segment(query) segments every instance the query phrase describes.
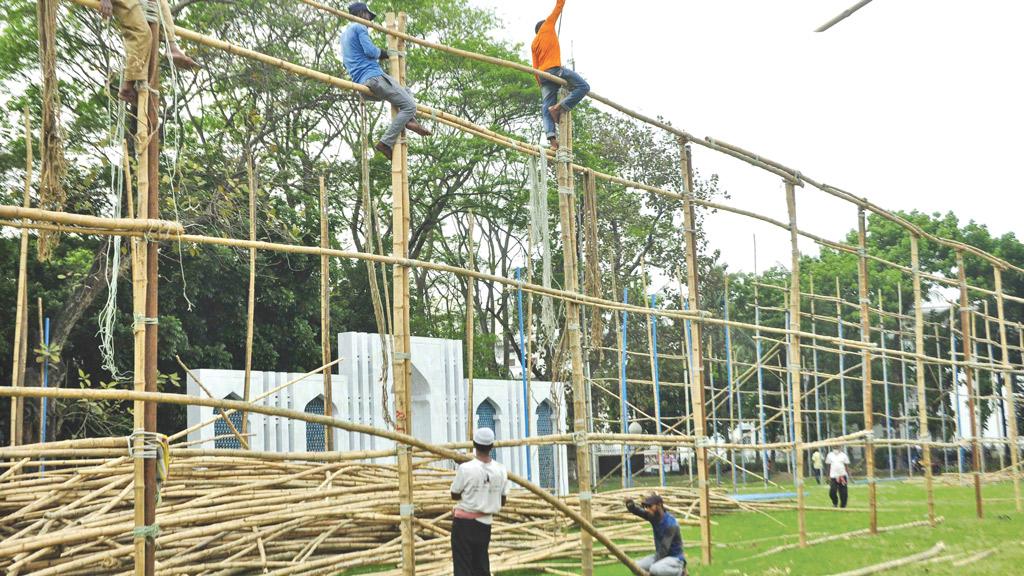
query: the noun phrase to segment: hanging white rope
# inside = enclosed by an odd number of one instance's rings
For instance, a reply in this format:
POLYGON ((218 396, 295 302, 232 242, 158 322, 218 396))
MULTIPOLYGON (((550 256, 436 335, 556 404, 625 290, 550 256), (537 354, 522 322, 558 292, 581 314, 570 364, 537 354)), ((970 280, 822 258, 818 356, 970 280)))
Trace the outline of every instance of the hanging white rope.
MULTIPOLYGON (((542 284, 549 289, 552 285, 552 268, 550 238, 548 203, 547 163, 546 155, 542 153, 538 162, 538 158, 532 158, 528 164, 531 216, 531 234, 539 247, 542 263, 542 284)), ((546 296, 541 298, 540 336, 544 342, 550 343, 557 328, 557 322, 552 298, 546 296)), ((531 261, 534 255, 530 254, 531 261)))

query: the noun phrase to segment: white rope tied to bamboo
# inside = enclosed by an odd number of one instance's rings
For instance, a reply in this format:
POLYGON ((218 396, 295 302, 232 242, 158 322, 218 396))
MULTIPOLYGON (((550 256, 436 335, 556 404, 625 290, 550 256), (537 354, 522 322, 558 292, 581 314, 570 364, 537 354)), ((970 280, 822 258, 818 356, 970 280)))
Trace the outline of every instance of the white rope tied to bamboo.
MULTIPOLYGON (((548 201, 547 192, 548 188, 547 177, 547 159, 542 147, 538 149, 542 152, 538 158, 532 158, 527 162, 530 191, 531 223, 531 234, 539 246, 542 263, 542 286, 551 287, 553 274, 552 267, 548 201)), ((551 342, 557 327, 557 321, 555 313, 553 299, 545 296, 541 300, 540 328, 539 335, 542 342, 551 342)), ((534 256, 530 254, 531 261, 534 256)))

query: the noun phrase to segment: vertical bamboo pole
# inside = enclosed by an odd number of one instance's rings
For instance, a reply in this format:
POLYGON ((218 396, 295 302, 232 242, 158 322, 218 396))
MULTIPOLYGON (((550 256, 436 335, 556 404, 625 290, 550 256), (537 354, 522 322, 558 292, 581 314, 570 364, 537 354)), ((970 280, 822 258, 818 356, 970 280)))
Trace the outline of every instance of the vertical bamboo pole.
MULTIPOLYGON (((817 339, 812 339, 812 367, 814 374, 812 381, 814 386, 815 428, 815 440, 818 441, 822 440, 821 412, 821 408, 819 396, 818 356, 817 343, 817 339)), ((811 316, 811 330, 812 334, 816 334, 816 300, 814 286, 814 278, 812 274, 809 279, 810 304, 811 316)))
MULTIPOLYGON (((25 372, 25 354, 21 351, 25 349, 27 317, 27 264, 29 249, 29 229, 24 226, 21 230, 14 340, 12 349, 13 365, 11 386, 16 388, 22 386, 25 372)), ((23 208, 30 208, 30 196, 33 173, 33 143, 31 135, 31 121, 27 106, 24 113, 26 153, 26 170, 23 197, 23 208)), ((10 400, 10 445, 15 446, 21 444, 23 422, 23 413, 24 399, 12 396, 10 400)))
MULTIPOLYGON (((905 356, 901 355, 899 360, 901 377, 900 378, 902 397, 902 425, 904 432, 904 439, 909 441, 910 437, 910 424, 908 408, 907 362, 905 356)), ((904 352, 904 325, 903 321, 904 315, 904 310, 901 284, 897 284, 898 298, 898 307, 897 324, 898 328, 897 339, 897 347, 900 352, 904 352)), ((911 446, 908 444, 906 447, 908 471, 908 476, 913 477, 913 463, 911 446)))
MULTIPOLYGON (((256 251, 253 247, 249 249, 249 278, 247 308, 246 331, 245 366, 243 395, 244 401, 249 403, 251 395, 251 381, 254 327, 255 290, 256 276, 256 251)), ((249 241, 255 241, 256 233, 256 182, 254 161, 250 150, 247 154, 247 170, 249 194, 249 241)), ((248 434, 248 412, 242 411, 240 416, 242 424, 241 431, 242 435, 248 434)))
MULTIPOLYGON (((713 359, 712 338, 712 334, 710 334, 706 344, 707 364, 705 367, 707 372, 708 392, 713 400, 710 402, 711 420, 711 424, 709 436, 714 441, 718 441, 719 435, 719 425, 715 399, 718 396, 715 384, 713 359)), ((714 461, 715 471, 715 485, 721 487, 721 459, 717 449, 714 461)))
MULTIPOLYGON (((626 378, 627 360, 627 330, 628 312, 623 310, 619 312, 621 319, 618 332, 620 389, 620 426, 622 434, 628 434, 628 388, 626 378)), ((625 489, 632 486, 632 474, 627 443, 621 443, 621 461, 620 465, 621 477, 621 487, 625 489)), ((623 287, 623 304, 628 305, 628 287, 623 287)))
MULTIPOLYGON (((885 423, 884 436, 887 441, 892 439, 892 424, 890 400, 890 389, 888 373, 887 338, 885 327, 884 307, 881 290, 876 291, 878 296, 879 318, 879 340, 881 352, 881 362, 883 385, 885 423)), ((892 444, 887 442, 888 467, 890 479, 894 479, 894 456, 892 444)))
POLYGON ((785 181, 786 195, 789 218, 791 249, 790 326, 793 331, 790 335, 790 356, 788 365, 792 388, 794 428, 794 451, 796 462, 794 473, 794 481, 797 491, 799 542, 801 547, 805 547, 807 543, 805 505, 805 495, 803 483, 804 461, 804 452, 801 446, 803 430, 803 404, 801 358, 801 342, 798 334, 801 328, 801 294, 800 271, 800 253, 798 245, 798 232, 796 210, 795 187, 791 181, 785 181))
MULTIPOLYGON (((148 168, 149 176, 148 201, 148 218, 160 219, 159 175, 159 162, 161 150, 159 117, 161 85, 160 72, 160 57, 161 37, 159 24, 155 21, 150 24, 151 32, 151 48, 149 62, 148 123, 148 168)), ((149 242, 147 259, 146 336, 146 392, 157 392, 159 372, 158 363, 159 273, 159 242, 149 242)), ((145 518, 147 528, 154 527, 156 523, 156 458, 145 459, 145 518)), ((145 407, 145 428, 148 433, 157 433, 158 402, 146 402, 145 407)), ((145 576, 152 576, 155 572, 155 538, 146 538, 145 576)))
MULTIPOLYGON (((408 434, 412 432, 412 422, 410 388, 411 384, 411 359, 409 289, 409 266, 395 265, 393 269, 394 310, 393 375, 396 415, 396 430, 408 434)), ((407 174, 408 147, 404 130, 394 148, 392 164, 393 216, 393 257, 408 258, 409 224, 409 198, 407 174)), ((411 453, 406 445, 398 445, 397 449, 402 546, 402 576, 413 576, 415 572, 415 547, 412 460, 411 453)), ((391 76, 404 86, 404 62, 405 40, 389 35, 387 39, 389 50, 399 53, 390 59, 391 76)), ((387 29, 404 32, 406 17, 405 13, 387 13, 386 18, 387 29)), ((393 105, 392 113, 397 115, 397 109, 393 105)))
MULTIPOLYGON (((973 303, 968 306, 968 316, 970 320, 970 328, 972 352, 971 357, 973 361, 980 361, 981 356, 978 350, 978 338, 974 335, 978 334, 976 321, 978 315, 973 303)), ((977 429, 979 434, 983 434, 984 428, 981 422, 981 414, 982 410, 977 405, 981 401, 980 386, 980 372, 968 366, 967 370, 973 370, 973 376, 975 380, 975 400, 977 411, 972 410, 972 417, 978 421, 977 429)), ((986 467, 984 447, 979 436, 979 451, 978 460, 979 464, 978 473, 983 476, 986 472, 986 467)))
MULTIPOLYGON (((587 394, 584 379, 580 327, 580 306, 574 302, 566 302, 566 328, 571 359, 571 374, 573 387, 574 423, 574 434, 581 438, 577 443, 577 474, 579 489, 580 513, 588 521, 591 517, 591 451, 586 439, 587 425, 587 394)), ((562 231, 564 281, 567 292, 579 292, 578 265, 578 251, 576 247, 575 218, 575 199, 574 176, 571 168, 572 154, 572 112, 563 112, 560 122, 558 151, 556 155, 556 162, 559 196, 560 222, 562 231)), ((594 567, 592 537, 584 531, 580 531, 581 545, 581 575, 592 576, 594 567)))
MULTIPOLYGON (((702 323, 693 322, 690 355, 692 360, 691 379, 691 395, 693 406, 694 435, 697 439, 696 452, 697 461, 702 560, 705 565, 710 565, 712 561, 712 544, 710 494, 708 480, 707 445, 708 439, 706 435, 703 352, 701 348, 702 323)), ((693 203, 695 193, 693 179, 691 152, 683 139, 680 143, 680 154, 682 173, 685 185, 683 207, 686 242, 687 290, 692 309, 696 314, 700 309, 698 260, 695 215, 693 203)))
MULTIPOLYGON (((1000 426, 1000 432, 1004 440, 1009 440, 1008 429, 1006 406, 1001 395, 997 391, 999 377, 994 369, 989 372, 992 383, 992 403, 999 406, 997 422, 1000 426)), ((988 300, 986 299, 983 303, 984 310, 983 319, 985 327, 985 336, 988 360, 988 364, 995 365, 991 331, 988 300)), ((998 450, 999 468, 1002 471, 1005 467, 1005 451, 1006 446, 1000 446, 998 450)))
POLYGON ((1002 275, 1002 270, 998 267, 993 267, 1001 352, 1001 363, 1003 367, 1003 402, 1008 429, 1012 476, 1014 487, 1015 504, 1017 512, 1023 512, 1020 482, 1021 474, 1019 458, 1019 445, 1016 407, 1007 338, 1004 305, 1002 275))
MULTIPOLYGON (((940 399, 941 420, 940 421, 942 443, 948 442, 948 434, 947 425, 948 415, 945 408, 947 396, 943 389, 942 367, 938 369, 937 386, 939 391, 940 399)), ((941 341, 938 324, 934 324, 935 353, 935 358, 942 358, 941 349, 941 341)), ((942 448, 943 462, 943 473, 949 465, 948 456, 948 450, 944 447, 942 448)))
MULTIPOLYGON (((330 319, 330 258, 325 254, 321 254, 320 284, 321 300, 321 334, 322 364, 327 366, 332 360, 332 353, 330 319)), ((330 249, 330 238, 325 179, 321 174, 319 179, 320 219, 320 232, 321 248, 325 250, 330 249)), ((332 371, 326 369, 322 371, 323 383, 324 405, 324 416, 333 417, 333 411, 332 371)), ((324 426, 326 438, 325 446, 328 452, 332 452, 336 449, 334 427, 324 426)))
POLYGON ((951 364, 952 380, 954 396, 955 436, 958 444, 957 449, 958 484, 962 484, 963 480, 962 476, 964 465, 964 451, 959 442, 964 438, 962 418, 962 403, 960 397, 960 381, 957 361, 955 327, 955 314, 952 304, 949 308, 949 318, 948 323, 950 332, 949 353, 951 364))
POLYGON ((934 527, 936 523, 934 493, 933 488, 931 438, 928 422, 928 415, 926 397, 925 366, 922 356, 925 354, 923 301, 919 249, 919 237, 915 234, 911 234, 911 252, 913 280, 915 319, 914 323, 915 339, 917 399, 919 426, 919 435, 925 472, 925 483, 927 498, 929 523, 934 527))
POLYGON ((972 344, 973 336, 971 326, 971 313, 967 287, 965 265, 962 251, 957 250, 957 260, 960 295, 960 304, 961 322, 963 334, 961 339, 967 392, 968 408, 972 449, 972 469, 975 492, 976 514, 979 519, 984 517, 980 471, 980 453, 981 449, 976 412, 974 381, 974 369, 969 365, 972 361, 972 344))
POLYGON ((836 307, 837 329, 837 335, 840 341, 838 347, 839 378, 840 390, 841 432, 843 436, 848 435, 848 425, 846 399, 846 388, 845 367, 844 332, 842 305, 842 300, 838 275, 835 280, 836 307))
MULTIPOLYGON (((724 324, 724 343, 726 355, 726 363, 730 425, 740 432, 739 440, 742 444, 744 436, 743 432, 742 401, 738 387, 734 380, 734 373, 731 332, 729 324, 724 324), (737 406, 739 410, 739 421, 735 420, 737 406)), ((723 305, 723 318, 727 323, 729 320, 729 299, 730 293, 728 272, 724 276, 723 305)), ((730 450, 730 462, 733 488, 734 494, 738 490, 736 465, 737 451, 730 450)), ((731 428, 727 435, 726 442, 733 442, 731 428)), ((743 470, 744 485, 746 478, 746 468, 744 465, 743 470)), ((742 459, 744 451, 740 449, 738 456, 742 459)))
MULTIPOLYGON (((133 271, 133 284, 134 384, 135 391, 147 391, 147 326, 145 322, 147 309, 148 281, 148 242, 145 237, 133 238, 131 244, 133 271)), ((149 133, 149 115, 144 112, 150 99, 147 85, 138 89, 136 152, 138 156, 137 166, 138 214, 139 219, 147 219, 149 214, 148 192, 150 186, 148 164, 149 148, 146 144, 149 133)), ((134 540, 134 572, 136 576, 146 576, 146 537, 138 533, 146 524, 146 494, 145 461, 137 457, 133 462, 134 500, 133 504, 135 533, 134 540)), ((133 431, 145 431, 146 402, 135 401, 133 408, 133 431)), ((137 437, 133 447, 137 451, 142 450, 143 440, 137 437)), ((132 195, 129 186, 129 216, 133 217, 132 195)), ((126 182, 130 182, 129 162, 126 156, 126 182)))
POLYGON ((865 449, 866 474, 868 486, 869 514, 869 528, 871 534, 878 534, 877 502, 877 489, 875 475, 874 431, 872 373, 872 356, 868 347, 871 343, 870 302, 868 284, 869 280, 868 276, 865 209, 860 208, 858 212, 858 233, 859 249, 858 280, 861 328, 861 342, 866 345, 862 350, 862 374, 864 429, 867 433, 865 449))
MULTIPOLYGON (((467 399, 467 440, 472 440, 474 429, 474 346, 475 324, 474 318, 475 310, 475 278, 471 276, 466 276, 467 283, 465 332, 467 349, 466 353, 467 399)), ((475 216, 471 211, 468 216, 467 231, 467 245, 469 269, 475 271, 476 265, 475 259, 474 238, 475 216)))

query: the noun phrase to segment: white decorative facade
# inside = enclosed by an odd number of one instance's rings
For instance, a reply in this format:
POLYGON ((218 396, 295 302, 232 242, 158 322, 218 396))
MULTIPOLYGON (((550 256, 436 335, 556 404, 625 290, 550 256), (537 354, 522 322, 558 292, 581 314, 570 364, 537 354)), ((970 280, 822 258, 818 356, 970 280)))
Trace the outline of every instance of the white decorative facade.
MULTIPOLYGON (((468 388, 463 372, 462 341, 412 337, 412 435, 433 445, 466 441, 468 388)), ((385 409, 394 418, 394 404, 390 363, 385 384, 381 383, 381 339, 377 334, 340 333, 336 355, 342 359, 332 379, 333 415, 344 420, 386 430, 385 409)), ((528 410, 524 410, 523 381, 474 379, 474 426, 492 426, 498 440, 523 438, 526 412, 529 416, 529 436, 565 433, 565 402, 560 395, 553 396, 550 382, 531 382, 528 410)), ((300 421, 252 413, 248 414, 251 449, 280 452, 312 452, 325 450, 324 427, 300 421)), ((568 492, 566 446, 497 448, 496 458, 507 465, 511 471, 561 495, 568 492)), ((323 378, 320 374, 308 376, 258 402, 258 404, 323 414, 323 378)), ((242 399, 244 389, 244 371, 203 369, 194 371, 197 378, 217 398, 242 399)), ((204 448, 236 448, 241 447, 225 422, 217 421, 189 434, 189 440, 204 448)), ((337 451, 373 451, 394 449, 392 441, 371 435, 334 430, 337 451)), ((255 398, 298 378, 303 374, 252 371, 251 396, 255 398)), ((218 414, 210 407, 189 406, 188 426, 213 419, 218 414)), ((189 395, 206 396, 191 376, 186 384, 189 395)), ((241 414, 232 414, 229 419, 241 430, 241 414)), ((392 456, 375 460, 379 462, 393 461, 392 456)))

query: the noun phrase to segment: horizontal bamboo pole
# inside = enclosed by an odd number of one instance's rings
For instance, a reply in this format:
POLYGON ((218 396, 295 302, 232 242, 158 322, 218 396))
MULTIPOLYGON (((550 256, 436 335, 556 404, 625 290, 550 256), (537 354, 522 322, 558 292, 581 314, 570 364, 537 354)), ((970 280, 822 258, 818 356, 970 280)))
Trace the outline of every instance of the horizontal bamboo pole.
POLYGON ((109 218, 60 212, 6 205, 0 205, 0 218, 24 219, 33 221, 54 222, 60 224, 88 227, 98 230, 107 230, 118 231, 122 230, 137 231, 145 233, 160 233, 176 235, 184 233, 184 228, 178 223, 164 220, 121 218, 109 218))

